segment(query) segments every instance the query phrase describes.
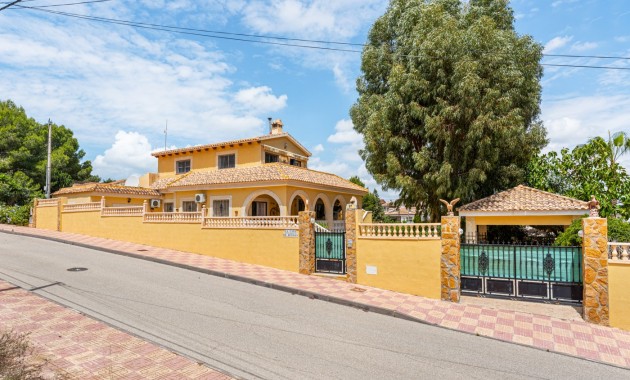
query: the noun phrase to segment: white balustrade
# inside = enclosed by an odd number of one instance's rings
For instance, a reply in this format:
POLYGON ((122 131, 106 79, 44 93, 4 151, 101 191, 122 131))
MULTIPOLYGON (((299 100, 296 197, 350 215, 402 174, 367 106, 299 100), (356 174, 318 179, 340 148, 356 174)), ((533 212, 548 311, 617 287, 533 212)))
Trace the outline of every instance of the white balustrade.
POLYGON ((202 219, 202 212, 148 212, 144 214, 143 221, 149 223, 201 223, 202 219))
POLYGON ((330 232, 325 226, 319 223, 322 221, 316 221, 314 225, 314 228, 316 232, 330 232))
POLYGON ((298 216, 263 216, 261 217, 207 217, 203 219, 203 228, 239 228, 262 229, 298 229, 298 216))
POLYGON ((143 206, 126 206, 124 207, 103 207, 101 213, 102 216, 142 216, 143 212, 143 206))
POLYGON ((343 220, 335 220, 333 221, 332 230, 334 232, 345 232, 345 221, 343 220))
POLYGON ((439 231, 440 223, 406 223, 402 224, 392 223, 371 223, 367 224, 359 224, 359 237, 362 238, 389 239, 440 239, 440 233, 439 231))
POLYGON ((609 254, 609 259, 613 261, 623 261, 630 262, 630 243, 608 242, 609 254))
POLYGON ((100 210, 101 208, 101 202, 87 202, 89 203, 84 203, 68 204, 64 205, 63 210, 63 212, 76 212, 91 211, 100 210))
POLYGON ((57 198, 53 198, 49 199, 38 199, 37 205, 39 206, 37 207, 49 207, 58 206, 59 202, 59 199, 57 198))

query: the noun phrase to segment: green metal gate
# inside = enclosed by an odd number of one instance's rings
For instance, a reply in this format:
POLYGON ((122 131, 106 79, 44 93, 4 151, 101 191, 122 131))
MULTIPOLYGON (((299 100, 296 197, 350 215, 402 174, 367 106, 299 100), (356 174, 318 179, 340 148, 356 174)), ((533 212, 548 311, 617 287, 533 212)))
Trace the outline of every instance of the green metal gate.
POLYGON ((469 293, 508 297, 513 298, 526 298, 532 300, 551 300, 569 302, 582 302, 582 256, 581 247, 561 247, 545 245, 470 244, 463 243, 461 247, 461 293, 469 293))
POLYGON ((315 272, 322 273, 346 274, 345 232, 321 232, 315 231, 315 272))

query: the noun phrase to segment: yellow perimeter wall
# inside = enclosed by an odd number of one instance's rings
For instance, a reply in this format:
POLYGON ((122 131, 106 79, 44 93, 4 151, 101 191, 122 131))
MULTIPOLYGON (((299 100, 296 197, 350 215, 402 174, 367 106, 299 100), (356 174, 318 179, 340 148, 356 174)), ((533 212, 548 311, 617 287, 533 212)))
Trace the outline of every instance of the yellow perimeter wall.
POLYGON ((608 265, 609 281, 609 301, 610 323, 611 326, 627 330, 630 330, 630 263, 614 263, 609 261, 608 265))
POLYGON ((210 256, 297 272, 299 262, 298 237, 284 237, 284 230, 268 229, 201 229, 200 224, 143 223, 141 216, 131 217, 100 217, 100 209, 90 212, 76 212, 62 213, 62 231, 101 237, 196 253, 210 256))
POLYGON ((36 227, 38 228, 57 231, 58 229, 58 218, 59 210, 57 206, 47 206, 43 207, 39 205, 38 207, 34 207, 33 211, 35 214, 36 227))
POLYGON ((361 284, 435 299, 441 299, 440 287, 441 285, 440 274, 441 240, 408 240, 372 239, 358 238, 357 243, 357 282, 361 284), (366 266, 375 266, 377 271, 376 275, 366 273, 366 266))

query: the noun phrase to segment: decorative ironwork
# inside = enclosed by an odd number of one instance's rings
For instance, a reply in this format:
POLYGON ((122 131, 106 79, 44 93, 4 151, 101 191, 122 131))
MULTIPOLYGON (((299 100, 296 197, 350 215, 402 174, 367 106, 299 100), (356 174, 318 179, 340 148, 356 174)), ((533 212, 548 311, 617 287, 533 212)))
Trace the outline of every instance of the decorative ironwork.
POLYGON ((483 294, 497 297, 526 298, 530 300, 551 300, 563 302, 578 303, 582 301, 582 256, 581 247, 559 247, 547 245, 499 244, 477 244, 463 243, 461 247, 461 289, 462 293, 483 294))
POLYGON ((546 273, 548 278, 550 278, 555 269, 555 260, 552 256, 550 252, 548 252, 545 257, 543 261, 543 269, 545 273, 546 273))
POLYGON ((489 260, 488 256, 486 252, 482 251, 478 259, 478 267, 479 271, 483 276, 487 273, 489 266, 489 260))
POLYGON ((331 253, 333 248, 333 244, 330 238, 328 238, 325 244, 325 246, 326 252, 328 253, 329 257, 331 253))
POLYGON ((316 229, 315 232, 315 272, 344 274, 346 273, 345 262, 346 257, 345 246, 345 232, 336 232, 324 231, 316 229))

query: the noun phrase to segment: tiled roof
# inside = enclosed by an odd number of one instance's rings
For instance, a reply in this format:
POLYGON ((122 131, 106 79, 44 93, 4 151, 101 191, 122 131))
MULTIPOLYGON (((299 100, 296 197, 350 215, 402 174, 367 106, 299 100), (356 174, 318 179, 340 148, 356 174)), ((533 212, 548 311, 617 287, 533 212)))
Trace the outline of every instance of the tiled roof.
POLYGON ((199 145, 182 148, 173 149, 164 151, 158 151, 151 154, 155 157, 162 156, 169 154, 183 153, 201 149, 213 148, 227 145, 244 144, 242 143, 258 142, 284 137, 288 137, 293 143, 305 152, 308 157, 312 154, 301 144, 287 132, 276 134, 271 134, 250 138, 215 143, 203 145, 199 145))
POLYGON ((333 174, 321 172, 282 163, 271 163, 262 165, 247 167, 240 167, 227 169, 200 171, 193 171, 188 173, 169 183, 162 183, 152 186, 157 189, 165 189, 171 187, 180 187, 206 185, 221 184, 244 183, 264 181, 294 181, 331 186, 362 192, 367 192, 368 190, 351 182, 333 174))
POLYGON ((417 210, 416 211, 416 207, 406 208, 406 206, 402 205, 398 208, 394 207, 390 207, 386 209, 385 214, 390 216, 397 215, 415 215, 417 210))
POLYGON ((513 188, 493 195, 473 202, 460 207, 458 211, 481 211, 488 212, 495 211, 499 212, 512 211, 555 211, 578 210, 588 210, 587 202, 559 195, 529 187, 520 185, 513 188))
POLYGON ((106 183, 89 183, 85 184, 74 185, 71 187, 62 188, 52 195, 61 195, 90 192, 127 195, 131 195, 154 196, 158 197, 160 196, 159 192, 153 189, 138 187, 132 187, 120 185, 114 185, 106 183))

